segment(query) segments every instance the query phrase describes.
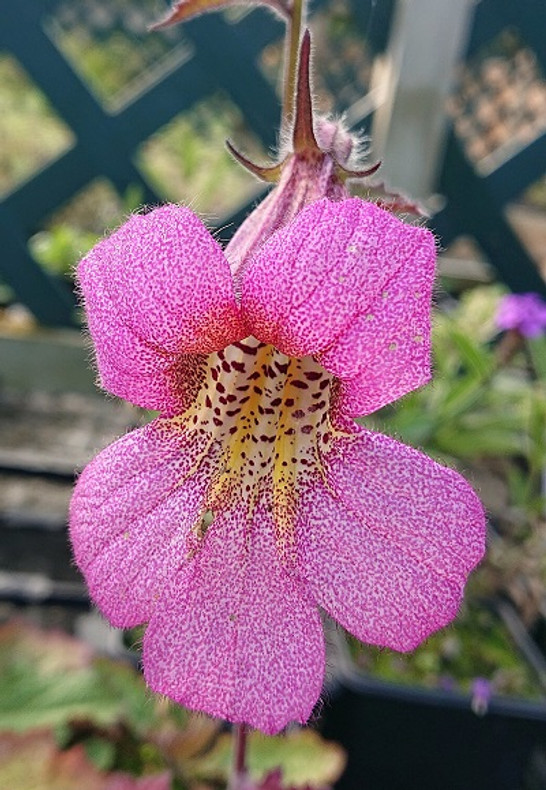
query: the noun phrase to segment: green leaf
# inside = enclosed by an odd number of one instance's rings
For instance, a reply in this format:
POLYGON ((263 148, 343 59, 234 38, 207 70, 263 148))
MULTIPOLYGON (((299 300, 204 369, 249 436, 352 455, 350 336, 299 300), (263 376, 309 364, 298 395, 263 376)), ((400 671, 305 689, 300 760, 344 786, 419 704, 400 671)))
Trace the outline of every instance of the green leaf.
POLYGON ((24 731, 38 727, 60 727, 76 719, 86 719, 104 727, 123 719, 139 731, 154 726, 160 701, 151 698, 140 675, 131 666, 105 659, 94 659, 89 649, 84 643, 59 632, 45 632, 18 621, 0 626, 0 730, 24 731))
POLYGON ((546 335, 541 336, 533 339, 528 339, 528 346, 531 356, 533 364, 537 377, 546 383, 546 335))
MULTIPOLYGON (((249 773, 254 780, 260 780, 274 769, 281 767, 284 785, 319 785, 330 784, 338 779, 345 766, 345 756, 341 747, 337 744, 325 741, 318 733, 312 730, 297 730, 282 736, 268 737, 256 732, 249 732, 247 758, 249 773)), ((232 761, 233 740, 230 734, 224 734, 218 740, 214 748, 202 758, 192 762, 191 773, 201 779, 212 781, 224 781, 228 777, 232 761)))

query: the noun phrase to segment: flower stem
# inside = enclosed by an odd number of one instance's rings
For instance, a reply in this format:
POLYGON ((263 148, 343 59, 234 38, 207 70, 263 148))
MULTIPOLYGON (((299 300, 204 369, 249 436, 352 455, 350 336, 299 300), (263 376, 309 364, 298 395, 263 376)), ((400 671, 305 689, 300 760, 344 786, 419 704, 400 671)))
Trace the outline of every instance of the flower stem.
POLYGON ((234 732, 234 749, 232 773, 228 787, 228 790, 244 790, 247 774, 246 759, 247 737, 248 731, 245 724, 236 724, 234 732))
POLYGON ((281 128, 283 132, 287 131, 293 118, 294 104, 298 64, 299 48, 304 14, 305 12, 306 0, 294 0, 289 21, 287 23, 287 32, 285 62, 285 72, 283 102, 282 124, 281 128))

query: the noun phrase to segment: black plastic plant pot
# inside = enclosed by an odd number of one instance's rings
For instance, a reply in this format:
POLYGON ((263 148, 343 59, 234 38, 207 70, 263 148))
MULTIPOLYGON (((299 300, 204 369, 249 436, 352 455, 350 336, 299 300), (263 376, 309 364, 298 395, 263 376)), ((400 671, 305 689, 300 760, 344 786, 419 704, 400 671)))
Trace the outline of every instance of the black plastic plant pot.
POLYGON ((349 755, 346 770, 336 785, 336 790, 544 790, 546 786, 546 705, 505 698, 492 698, 484 715, 476 715, 471 708, 470 698, 459 693, 400 686, 355 675, 344 676, 328 694, 321 715, 321 731, 325 737, 341 744, 349 755))

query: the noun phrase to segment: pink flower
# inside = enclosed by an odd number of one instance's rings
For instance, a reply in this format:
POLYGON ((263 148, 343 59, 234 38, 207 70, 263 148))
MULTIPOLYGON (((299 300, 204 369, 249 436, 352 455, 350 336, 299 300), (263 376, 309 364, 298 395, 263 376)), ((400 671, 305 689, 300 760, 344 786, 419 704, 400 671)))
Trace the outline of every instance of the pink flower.
MULTIPOLYGON (((372 412, 427 382, 430 377, 430 314, 436 242, 427 230, 405 224, 376 205, 348 196, 344 184, 353 141, 338 127, 319 121, 315 140, 305 73, 296 110, 293 153, 282 164, 259 174, 280 176, 279 184, 243 224, 224 252, 194 213, 174 204, 134 217, 90 252, 77 270, 103 388, 162 415, 107 447, 82 472, 71 503, 70 526, 75 556, 95 603, 114 626, 125 628, 147 623, 143 647, 144 675, 151 688, 188 707, 274 733, 293 721, 306 722, 321 692, 325 661, 321 608, 362 641, 408 651, 457 614, 466 578, 484 552, 484 515, 478 499, 464 479, 415 450, 354 424, 353 417, 372 412)), ((308 64, 309 40, 304 40, 299 76, 308 64)))
POLYGON ((531 292, 522 294, 509 294, 504 296, 499 303, 496 319, 498 327, 504 330, 513 329, 517 330, 525 337, 531 338, 536 337, 546 332, 546 304, 537 293, 531 292))
POLYGON ((144 673, 150 687, 189 707, 275 733, 292 720, 306 722, 321 691, 324 669, 324 647, 319 607, 363 641, 407 651, 456 616, 467 575, 483 554, 484 524, 480 503, 464 479, 413 449, 357 426, 350 418, 373 411, 425 383, 429 379, 430 309, 435 243, 429 231, 405 225, 389 213, 359 199, 319 200, 305 208, 254 253, 235 282, 222 249, 190 210, 172 204, 133 218, 96 246, 80 265, 79 277, 104 388, 163 415, 105 449, 81 474, 71 505, 71 534, 77 563, 85 575, 93 600, 113 625, 125 628, 148 622, 143 649, 144 673))

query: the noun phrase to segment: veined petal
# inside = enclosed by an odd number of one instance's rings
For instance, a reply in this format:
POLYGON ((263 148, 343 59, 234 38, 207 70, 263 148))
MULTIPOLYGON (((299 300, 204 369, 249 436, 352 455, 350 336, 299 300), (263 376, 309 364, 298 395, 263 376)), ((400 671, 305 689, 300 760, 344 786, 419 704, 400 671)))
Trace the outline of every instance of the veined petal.
POLYGON ((352 324, 327 351, 317 356, 317 360, 329 371, 341 380, 336 407, 353 417, 371 413, 427 383, 431 377, 431 307, 434 276, 434 248, 424 245, 415 250, 411 263, 410 276, 403 277, 400 271, 387 282, 381 292, 369 303, 367 311, 358 315, 352 324))
POLYGON ((86 300, 88 311, 88 327, 92 336, 101 340, 95 346, 100 385, 106 390, 144 408, 156 410, 167 416, 183 413, 194 400, 206 371, 204 355, 166 353, 162 354, 140 339, 115 315, 104 309, 105 302, 100 301, 100 290, 91 290, 86 300), (109 327, 110 335, 104 332, 105 325, 109 327))
POLYGON ((220 246, 197 217, 185 207, 167 205, 143 215, 134 215, 118 230, 95 246, 78 267, 78 279, 87 309, 89 328, 97 350, 97 359, 103 385, 113 393, 148 407, 157 408, 155 401, 173 399, 167 390, 178 377, 172 375, 180 355, 209 354, 246 335, 235 298, 229 265, 220 246), (153 393, 143 404, 139 393, 148 391, 148 385, 154 377, 153 393))
POLYGON ((289 356, 314 355, 329 372, 352 384, 344 390, 345 404, 353 415, 372 411, 426 382, 430 375, 430 299, 434 276, 435 242, 429 231, 404 224, 394 216, 370 203, 355 198, 337 202, 322 199, 302 210, 291 224, 278 232, 265 243, 248 266, 242 285, 242 308, 254 335, 264 342, 271 343, 289 356))
POLYGON ((219 453, 206 434, 193 434, 186 430, 180 420, 159 419, 128 434, 101 452, 83 471, 77 483, 70 507, 70 534, 77 564, 85 575, 92 599, 113 625, 129 628, 148 620, 157 599, 161 595, 170 572, 187 561, 189 532, 200 524, 206 494, 219 453))
POLYGON ((274 544, 274 529, 267 502, 262 498, 255 507, 252 522, 247 521, 245 504, 220 513, 206 534, 203 547, 190 565, 182 565, 171 577, 169 587, 158 603, 144 637, 144 659, 145 677, 150 687, 182 704, 234 722, 245 722, 268 733, 275 733, 292 721, 306 722, 321 691, 324 668, 324 648, 321 624, 317 609, 302 586, 281 567, 274 544))
POLYGON ((431 633, 451 621, 458 611, 467 575, 484 555, 485 521, 482 507, 471 487, 456 472, 442 467, 417 451, 387 437, 355 427, 355 435, 331 440, 331 448, 322 453, 324 480, 318 476, 304 488, 300 502, 297 535, 299 571, 309 584, 318 603, 360 640, 404 651, 412 649, 431 633))

